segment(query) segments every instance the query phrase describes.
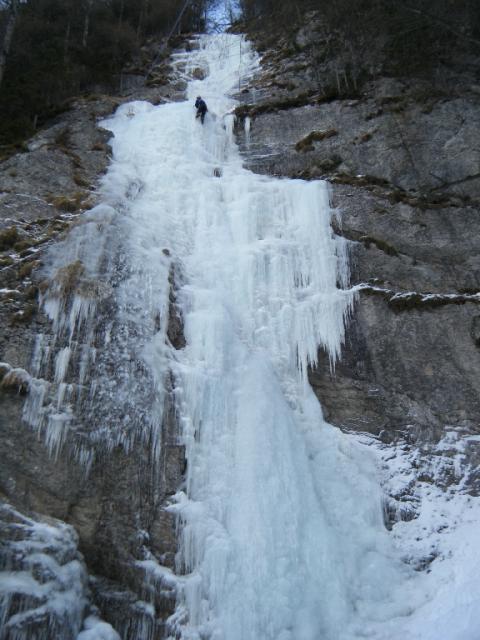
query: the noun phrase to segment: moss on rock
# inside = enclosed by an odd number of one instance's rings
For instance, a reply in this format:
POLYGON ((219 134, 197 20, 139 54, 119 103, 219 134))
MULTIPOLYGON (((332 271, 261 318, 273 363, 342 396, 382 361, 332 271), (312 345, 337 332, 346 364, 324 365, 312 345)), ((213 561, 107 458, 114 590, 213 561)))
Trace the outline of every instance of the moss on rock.
POLYGON ((28 303, 24 308, 24 309, 17 312, 13 315, 10 322, 11 326, 21 323, 25 323, 30 322, 33 317, 37 311, 37 305, 32 303, 28 303))
POLYGON ((73 179, 76 185, 80 187, 86 188, 90 188, 91 185, 89 183, 80 173, 76 172, 73 176, 73 179))
POLYGON ((34 268, 35 268, 40 264, 38 260, 34 260, 32 261, 26 262, 19 267, 18 272, 18 277, 22 279, 30 276, 34 268))
POLYGON ((303 138, 296 143, 295 148, 296 152, 304 152, 313 151, 314 147, 313 142, 317 141, 321 141, 328 138, 338 135, 338 131, 332 128, 327 130, 317 130, 313 131, 303 138))
POLYGON ((398 256, 399 252, 391 245, 385 241, 368 235, 363 235, 358 239, 363 243, 368 250, 372 244, 378 249, 391 256, 398 256))
POLYGON ((33 240, 25 239, 23 239, 15 243, 13 247, 15 251, 19 253, 24 251, 27 249, 29 249, 35 244, 33 240))
POLYGON ((88 194, 84 192, 77 192, 71 196, 58 196, 51 199, 51 204, 58 209, 65 212, 72 213, 78 211, 82 206, 83 201, 88 197, 88 194))
POLYGON ((19 240, 19 236, 18 231, 16 227, 13 226, 0 231, 0 250, 5 250, 13 247, 19 240))
POLYGON ((84 272, 84 266, 81 260, 77 260, 59 269, 54 278, 54 283, 58 286, 60 294, 67 295, 73 292, 79 286, 80 279, 84 272))

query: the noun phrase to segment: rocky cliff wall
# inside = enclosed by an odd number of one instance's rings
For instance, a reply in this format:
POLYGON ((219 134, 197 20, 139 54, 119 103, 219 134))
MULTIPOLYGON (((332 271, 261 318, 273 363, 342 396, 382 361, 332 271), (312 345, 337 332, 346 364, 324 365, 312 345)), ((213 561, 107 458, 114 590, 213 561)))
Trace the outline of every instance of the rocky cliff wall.
MULTIPOLYGON (((325 355, 320 352, 318 368, 312 369, 309 377, 329 421, 343 429, 369 432, 388 442, 399 439, 434 452, 436 443, 452 430, 462 437, 478 433, 480 400, 480 240, 480 150, 477 142, 480 119, 479 57, 458 55, 435 69, 412 75, 382 73, 382 60, 367 61, 376 70, 355 87, 342 72, 340 54, 328 48, 320 15, 311 12, 304 26, 267 35, 250 24, 251 36, 263 53, 262 72, 242 96, 243 106, 238 109, 238 134, 248 166, 254 171, 279 176, 330 180, 333 206, 339 211, 332 231, 350 240, 352 286, 358 287, 358 302, 349 324, 343 353, 333 372, 325 355)), ((470 491, 478 492, 478 475, 468 467, 477 455, 473 446, 465 460, 470 491)))
MULTIPOLYGON (((1 300, 0 363, 0 494, 3 504, 0 521, 3 543, 0 558, 2 640, 28 638, 74 640, 83 627, 87 638, 109 638, 164 637, 164 620, 175 608, 175 590, 165 577, 173 567, 176 548, 175 517, 165 509, 170 496, 180 487, 185 462, 168 390, 160 430, 161 460, 152 459, 152 443, 137 436, 132 451, 123 443, 108 446, 108 435, 97 443, 94 458, 79 455, 79 442, 102 429, 102 406, 85 413, 85 421, 70 426, 55 448, 48 444, 52 423, 40 418, 36 425, 25 414, 26 406, 40 414, 48 404, 47 396, 35 396, 36 391, 59 389, 63 383, 66 394, 78 377, 82 351, 78 343, 64 373, 58 371, 61 331, 56 331, 39 300, 53 294, 68 315, 75 302, 75 294, 88 288, 102 308, 91 326, 91 351, 107 360, 102 312, 114 317, 117 309, 107 309, 110 297, 100 294, 107 284, 106 267, 101 265, 98 282, 87 281, 85 267, 77 258, 75 240, 69 246, 67 238, 75 238, 88 224, 88 212, 97 202, 96 190, 110 159, 109 135, 98 123, 124 102, 139 99, 156 103, 184 98, 185 81, 169 64, 168 52, 152 65, 158 46, 149 51, 149 65, 124 78, 124 95, 92 95, 73 101, 70 108, 26 143, 20 153, 10 155, 0 163, 0 294, 1 300), (56 256, 71 250, 71 264, 52 270, 56 256), (165 568, 163 577, 150 572, 149 559, 157 557, 165 568), (18 572, 31 572, 31 578, 20 579, 18 572), (41 558, 34 550, 41 547, 41 558)), ((172 269, 169 280, 171 288, 168 336, 172 344, 182 344, 181 325, 175 311, 174 274, 172 269)), ((106 237, 103 263, 118 263, 120 248, 106 237)), ((137 382, 147 387, 152 381, 144 380, 139 359, 132 353, 129 358, 137 382)), ((116 386, 119 373, 111 368, 103 376, 104 384, 116 386)))

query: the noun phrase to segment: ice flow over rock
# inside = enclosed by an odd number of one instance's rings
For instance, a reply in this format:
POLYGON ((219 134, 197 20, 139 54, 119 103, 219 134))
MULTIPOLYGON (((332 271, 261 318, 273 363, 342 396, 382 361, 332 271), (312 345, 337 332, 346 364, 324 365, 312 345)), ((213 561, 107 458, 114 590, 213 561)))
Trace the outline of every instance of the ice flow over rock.
POLYGON ((149 261, 148 247, 166 243, 181 266, 184 283, 178 298, 183 311, 186 345, 173 359, 177 404, 187 450, 186 488, 177 495, 181 542, 177 571, 182 574, 178 609, 170 625, 185 638, 227 640, 309 640, 355 637, 358 619, 368 619, 381 600, 387 617, 407 613, 392 601, 386 585, 398 583, 403 570, 390 554, 382 525, 379 490, 372 461, 323 420, 321 409, 306 380, 307 364, 314 365, 319 345, 328 351, 333 365, 339 354, 353 295, 348 289, 348 266, 344 241, 331 233, 328 189, 326 183, 271 179, 246 172, 233 139, 232 92, 238 89, 242 76, 255 70, 255 59, 241 36, 225 35, 201 38, 199 50, 188 55, 186 68, 203 68, 208 74, 204 81, 191 80, 188 91, 191 102, 156 107, 134 104, 135 117, 127 119, 127 106, 108 124, 115 134, 114 151, 119 172, 124 164, 136 169, 145 189, 136 204, 133 237, 145 245, 144 259, 149 261), (193 119, 192 100, 199 94, 210 107, 204 126, 193 119))
MULTIPOLYGON (((100 449, 104 455, 119 443, 128 450, 140 439, 151 444, 153 458, 158 458, 164 382, 173 379, 176 409, 187 459, 186 478, 171 507, 178 515, 180 546, 176 564, 178 604, 168 623, 172 638, 226 640, 346 640, 363 637, 386 638, 383 625, 411 612, 397 592, 412 580, 408 571, 395 556, 382 523, 381 496, 373 459, 346 436, 324 422, 321 409, 307 382, 307 367, 315 364, 319 347, 328 351, 333 368, 344 338, 345 322, 353 304, 345 241, 332 233, 328 189, 326 183, 273 179, 246 171, 234 141, 233 94, 258 63, 243 37, 224 34, 199 38, 199 49, 176 55, 174 63, 191 79, 200 66, 206 73, 205 80, 189 80, 188 101, 154 106, 143 101, 124 105, 102 125, 113 131, 113 161, 102 187, 103 201, 70 236, 63 255, 51 264, 53 282, 43 301, 56 332, 52 345, 39 338, 25 419, 41 432, 54 456, 71 438, 76 459, 88 469, 100 449), (166 330, 172 265, 177 275, 177 301, 182 313, 186 345, 175 349, 166 330), (200 94, 210 107, 204 125, 194 118, 193 100, 200 94), (43 378, 54 368, 52 382, 43 378)), ((387 636, 395 639, 395 625, 387 636)))

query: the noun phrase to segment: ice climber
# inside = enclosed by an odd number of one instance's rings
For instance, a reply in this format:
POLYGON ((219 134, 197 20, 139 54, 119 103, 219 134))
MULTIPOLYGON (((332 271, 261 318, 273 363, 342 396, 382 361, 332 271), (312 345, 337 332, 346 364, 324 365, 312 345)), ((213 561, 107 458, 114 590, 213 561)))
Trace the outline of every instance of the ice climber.
POLYGON ((198 96, 195 103, 195 107, 197 110, 196 114, 196 118, 200 118, 202 124, 204 123, 205 115, 208 110, 205 101, 200 97, 202 96, 198 96))

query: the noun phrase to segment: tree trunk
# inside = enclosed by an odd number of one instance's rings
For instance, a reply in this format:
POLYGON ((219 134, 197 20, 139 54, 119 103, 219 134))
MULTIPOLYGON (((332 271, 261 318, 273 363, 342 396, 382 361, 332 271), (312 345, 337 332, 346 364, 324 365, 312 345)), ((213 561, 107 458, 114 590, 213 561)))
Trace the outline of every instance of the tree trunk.
POLYGON ((91 10, 92 8, 93 0, 88 0, 86 12, 84 22, 84 26, 82 38, 82 47, 86 49, 88 38, 89 33, 90 17, 91 10))
POLYGON ((123 22, 124 6, 124 0, 121 0, 120 7, 118 23, 118 29, 120 30, 121 27, 123 22))
POLYGON ((70 42, 71 29, 71 25, 70 20, 69 20, 66 28, 64 42, 64 66, 68 66, 68 58, 70 42))
POLYGON ((8 55, 10 50, 18 12, 18 0, 11 0, 10 4, 5 32, 2 44, 0 50, 0 86, 1 86, 3 79, 8 55))
POLYGON ((146 16, 148 9, 148 0, 143 0, 140 10, 136 36, 137 36, 137 41, 140 43, 142 35, 144 22, 146 22, 146 16))

